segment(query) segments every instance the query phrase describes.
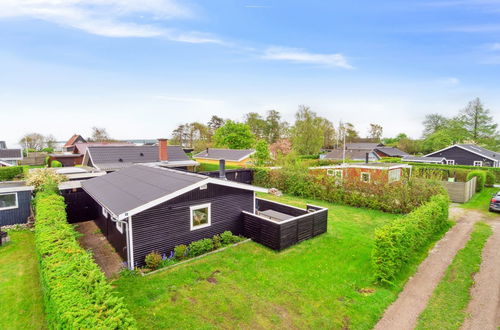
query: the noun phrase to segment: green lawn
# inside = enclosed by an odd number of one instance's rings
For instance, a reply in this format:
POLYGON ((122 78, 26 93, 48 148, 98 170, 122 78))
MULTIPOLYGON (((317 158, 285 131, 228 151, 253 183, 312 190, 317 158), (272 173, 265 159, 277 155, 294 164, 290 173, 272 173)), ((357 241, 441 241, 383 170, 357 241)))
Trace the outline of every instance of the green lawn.
POLYGON ((373 230, 398 216, 377 211, 336 205, 286 196, 279 198, 266 195, 266 197, 302 207, 308 202, 329 207, 329 224, 327 233, 278 253, 252 242, 243 244, 175 268, 145 277, 122 277, 114 283, 141 327, 145 329, 170 328, 292 328, 334 328, 371 329, 381 316, 385 308, 394 300, 409 276, 424 257, 424 253, 403 271, 393 287, 380 287, 373 284, 373 272, 370 259, 373 243, 373 230))
MULTIPOLYGON (((198 173, 199 172, 212 171, 218 171, 219 169, 219 164, 204 163, 200 162, 200 164, 197 168, 198 173)), ((236 169, 241 168, 241 167, 233 165, 226 165, 225 168, 228 169, 236 169)))
POLYGON ((0 249, 0 329, 45 329, 45 322, 43 308, 43 299, 39 281, 38 266, 35 253, 34 240, 34 234, 28 230, 8 232, 12 241, 0 249))
POLYGON ((461 207, 468 209, 474 209, 483 211, 488 212, 489 204, 493 194, 499 191, 500 191, 500 188, 485 187, 481 192, 475 194, 467 203, 461 204, 461 207))
POLYGON ((482 250, 488 238, 492 233, 491 227, 482 221, 475 224, 471 238, 463 249, 458 252, 453 261, 446 271, 445 275, 436 288, 426 308, 419 318, 417 329, 459 329, 466 316, 465 310, 471 297, 470 294, 470 289, 473 283, 473 276, 480 268, 482 250))

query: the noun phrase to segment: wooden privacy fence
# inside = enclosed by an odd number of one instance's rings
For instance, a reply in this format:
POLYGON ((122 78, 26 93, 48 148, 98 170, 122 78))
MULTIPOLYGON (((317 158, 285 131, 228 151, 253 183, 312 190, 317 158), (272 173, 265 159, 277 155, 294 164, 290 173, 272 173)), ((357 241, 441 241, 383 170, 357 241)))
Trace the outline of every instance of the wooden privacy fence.
POLYGON ((452 202, 460 203, 464 203, 470 200, 473 195, 475 194, 476 190, 477 178, 473 177, 472 179, 466 182, 454 182, 442 181, 441 183, 447 191, 452 202))
MULTIPOLYGON (((225 173, 227 180, 242 183, 248 184, 252 184, 253 176, 253 170, 251 169, 229 169, 225 171, 225 173)), ((201 174, 206 175, 210 177, 219 178, 220 173, 218 172, 220 171, 211 171, 207 172, 202 172, 198 173, 201 174)))
POLYGON ((293 217, 286 220, 280 221, 273 220, 261 215, 243 211, 244 231, 244 235, 259 243, 272 249, 280 251, 293 245, 321 234, 327 232, 327 227, 328 209, 308 204, 306 210, 301 209, 290 206, 261 199, 257 199, 258 210, 272 210, 293 216, 293 217))

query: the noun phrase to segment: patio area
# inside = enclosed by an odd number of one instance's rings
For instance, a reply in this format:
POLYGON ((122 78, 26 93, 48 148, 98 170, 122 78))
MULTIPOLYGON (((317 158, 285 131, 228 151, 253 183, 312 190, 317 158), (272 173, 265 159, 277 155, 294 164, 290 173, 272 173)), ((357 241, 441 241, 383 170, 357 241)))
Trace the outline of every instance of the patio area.
POLYGON ((91 250, 95 261, 105 274, 107 278, 113 278, 118 274, 123 267, 123 260, 108 241, 94 221, 86 221, 75 224, 75 229, 83 235, 78 239, 81 246, 87 250, 91 250))

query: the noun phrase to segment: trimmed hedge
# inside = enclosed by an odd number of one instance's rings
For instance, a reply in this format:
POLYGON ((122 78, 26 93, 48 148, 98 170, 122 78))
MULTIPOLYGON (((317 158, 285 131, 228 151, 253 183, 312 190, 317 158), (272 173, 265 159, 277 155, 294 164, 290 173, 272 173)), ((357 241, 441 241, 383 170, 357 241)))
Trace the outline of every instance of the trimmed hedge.
POLYGON ((489 186, 493 186, 495 183, 495 177, 493 173, 489 171, 486 171, 486 178, 485 185, 489 186))
POLYGON ((34 202, 36 211, 35 234, 35 243, 40 266, 41 282, 44 294, 45 308, 49 328, 56 329, 88 329, 92 328, 107 329, 127 329, 135 327, 135 321, 123 304, 122 299, 114 295, 112 287, 107 281, 103 273, 95 263, 91 254, 83 249, 77 241, 77 234, 72 225, 67 223, 64 198, 50 191, 42 191, 37 194, 34 202))
POLYGON ((376 280, 382 283, 390 283, 407 262, 413 258, 433 241, 437 234, 442 233, 448 226, 448 212, 449 200, 447 195, 441 194, 431 197, 430 201, 424 204, 410 213, 380 228, 375 231, 375 245, 372 254, 372 262, 376 280))
POLYGON ((486 180, 486 178, 487 176, 485 171, 481 170, 475 170, 468 173, 467 177, 467 181, 471 180, 474 176, 475 177, 477 178, 476 187, 476 191, 479 192, 483 190, 486 180))
POLYGON ((14 179, 23 177, 24 173, 24 169, 23 166, 12 166, 10 167, 0 167, 0 181, 10 181, 14 179))
POLYGON ((50 167, 62 167, 62 163, 60 161, 54 160, 51 162, 50 163, 50 167))

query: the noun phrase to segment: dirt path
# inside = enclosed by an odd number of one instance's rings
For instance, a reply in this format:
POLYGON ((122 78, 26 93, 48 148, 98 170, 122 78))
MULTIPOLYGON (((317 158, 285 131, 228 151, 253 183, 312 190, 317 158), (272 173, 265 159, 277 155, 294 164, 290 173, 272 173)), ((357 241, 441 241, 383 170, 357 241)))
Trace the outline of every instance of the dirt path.
POLYGON ((500 324, 500 219, 489 221, 493 229, 493 233, 488 240, 482 252, 482 261, 479 273, 474 276, 475 283, 471 291, 472 298, 467 308, 468 317, 463 324, 462 329, 496 329, 500 324))
POLYGON ((380 321, 376 324, 375 329, 387 330, 394 329, 400 330, 405 329, 412 329, 415 327, 418 317, 425 308, 435 288, 443 276, 448 266, 452 261, 455 255, 460 249, 464 247, 470 236, 475 222, 480 220, 484 216, 479 212, 460 209, 453 207, 450 210, 450 217, 455 218, 459 217, 455 226, 449 230, 446 234, 435 246, 429 253, 429 255, 420 265, 416 273, 407 283, 395 302, 388 307, 380 321))

